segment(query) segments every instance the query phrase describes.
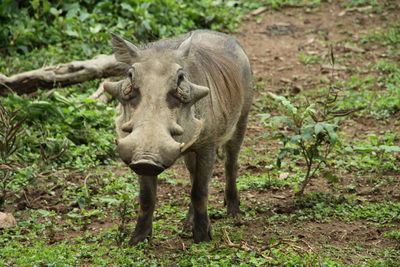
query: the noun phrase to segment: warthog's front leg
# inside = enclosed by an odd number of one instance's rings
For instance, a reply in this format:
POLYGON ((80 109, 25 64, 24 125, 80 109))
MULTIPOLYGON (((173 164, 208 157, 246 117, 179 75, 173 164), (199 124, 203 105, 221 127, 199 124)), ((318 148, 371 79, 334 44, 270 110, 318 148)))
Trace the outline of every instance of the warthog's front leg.
POLYGON ((139 198, 140 209, 139 210, 139 215, 136 226, 134 234, 130 241, 130 245, 135 245, 140 242, 144 240, 146 237, 150 237, 152 234, 152 227, 153 215, 155 207, 156 198, 157 180, 157 176, 139 176, 140 189, 139 198))
POLYGON ((196 152, 195 168, 195 172, 191 173, 192 181, 191 199, 193 208, 193 234, 194 242, 197 243, 204 241, 211 241, 211 230, 207 208, 208 202, 208 186, 210 178, 211 177, 216 153, 215 146, 208 146, 196 152))

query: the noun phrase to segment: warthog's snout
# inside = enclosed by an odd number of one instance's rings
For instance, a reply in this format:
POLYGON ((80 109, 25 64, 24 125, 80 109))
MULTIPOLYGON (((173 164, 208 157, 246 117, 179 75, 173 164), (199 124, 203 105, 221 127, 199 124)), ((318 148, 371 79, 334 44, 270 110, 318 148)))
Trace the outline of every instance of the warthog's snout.
POLYGON ((159 174, 166 169, 165 168, 162 164, 161 164, 149 159, 143 159, 130 163, 129 166, 133 171, 139 175, 150 176, 155 176, 159 174))
POLYGON ((157 135, 144 134, 145 131, 139 130, 133 132, 128 136, 119 140, 117 147, 117 149, 121 158, 136 174, 146 176, 156 176, 166 169, 171 166, 180 155, 180 148, 181 144, 177 142, 169 135, 160 133, 157 135))

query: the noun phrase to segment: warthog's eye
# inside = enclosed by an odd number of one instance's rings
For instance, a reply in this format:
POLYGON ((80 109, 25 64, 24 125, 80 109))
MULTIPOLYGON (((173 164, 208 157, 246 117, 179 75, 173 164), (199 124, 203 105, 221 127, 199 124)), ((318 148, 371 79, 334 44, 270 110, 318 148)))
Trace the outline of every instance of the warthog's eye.
POLYGON ((132 83, 133 83, 134 77, 134 71, 132 68, 128 70, 128 77, 131 82, 132 83))
POLYGON ((185 79, 184 73, 182 70, 178 70, 178 72, 176 80, 176 88, 175 88, 168 93, 167 100, 171 108, 177 107, 181 104, 183 103, 184 104, 189 103, 190 91, 190 87, 188 83, 185 79))
POLYGON ((139 94, 139 90, 135 85, 134 73, 134 69, 132 68, 130 69, 129 69, 127 74, 128 78, 129 79, 126 79, 122 85, 120 94, 122 99, 123 100, 127 101, 136 98, 139 94))
POLYGON ((177 83, 177 87, 179 87, 184 79, 184 75, 181 71, 179 74, 178 72, 177 83))

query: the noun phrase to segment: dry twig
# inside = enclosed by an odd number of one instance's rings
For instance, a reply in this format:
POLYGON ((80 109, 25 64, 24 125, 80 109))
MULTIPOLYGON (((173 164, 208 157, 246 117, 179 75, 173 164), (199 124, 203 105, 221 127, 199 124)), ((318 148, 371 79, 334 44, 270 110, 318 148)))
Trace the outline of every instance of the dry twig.
POLYGON ((246 242, 242 241, 241 244, 236 244, 231 241, 227 232, 226 233, 226 229, 223 229, 223 238, 228 247, 236 248, 242 250, 250 252, 254 252, 259 256, 267 260, 273 260, 273 258, 268 256, 263 255, 262 252, 259 251, 255 248, 250 247, 246 242))

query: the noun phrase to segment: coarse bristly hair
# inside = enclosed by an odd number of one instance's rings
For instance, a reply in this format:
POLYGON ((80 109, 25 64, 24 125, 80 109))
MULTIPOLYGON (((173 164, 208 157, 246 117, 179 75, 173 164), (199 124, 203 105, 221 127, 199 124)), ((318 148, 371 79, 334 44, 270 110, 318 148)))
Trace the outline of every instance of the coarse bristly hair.
POLYGON ((220 106, 224 118, 226 119, 229 117, 230 113, 238 109, 238 103, 243 104, 243 92, 244 90, 242 80, 242 76, 239 67, 230 59, 217 53, 210 49, 199 47, 195 47, 194 50, 197 54, 196 57, 198 66, 202 71, 197 75, 203 75, 202 79, 206 82, 205 86, 209 87, 211 91, 215 91, 217 99, 213 99, 213 95, 211 92, 209 95, 211 103, 211 106, 213 113, 215 105, 220 106))

